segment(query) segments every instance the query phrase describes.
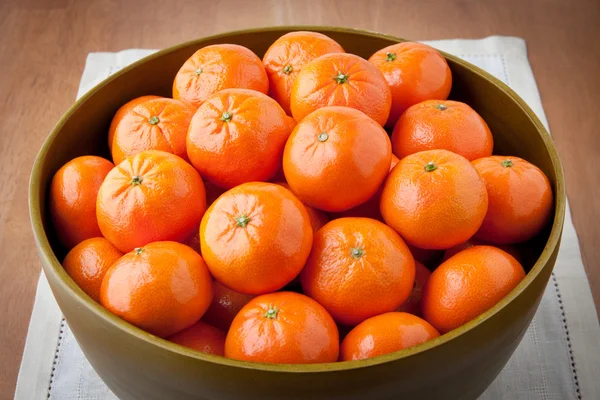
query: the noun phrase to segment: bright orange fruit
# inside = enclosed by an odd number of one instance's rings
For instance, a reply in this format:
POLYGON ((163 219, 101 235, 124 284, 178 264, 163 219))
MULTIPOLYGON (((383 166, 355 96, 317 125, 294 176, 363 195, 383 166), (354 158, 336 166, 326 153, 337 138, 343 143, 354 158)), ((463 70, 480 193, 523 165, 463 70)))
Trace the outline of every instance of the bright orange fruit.
POLYGON ((157 98, 137 105, 123 115, 120 121, 115 127, 112 145, 112 155, 114 163, 118 164, 128 157, 146 150, 159 150, 172 153, 188 161, 186 146, 187 131, 192 117, 195 111, 195 107, 188 103, 177 100, 165 98, 157 98))
POLYGON ((323 107, 312 113, 302 120, 293 131, 286 144, 283 157, 283 168, 286 179, 292 190, 303 202, 313 207, 326 211, 343 211, 356 206, 370 199, 377 191, 388 173, 391 162, 391 144, 385 131, 376 122, 360 111, 347 107, 323 107))
POLYGON ((384 125, 388 117, 392 99, 390 89, 380 71, 369 62, 356 55, 344 53, 331 53, 319 57, 304 66, 294 82, 291 93, 290 104, 293 117, 297 122, 301 122, 303 118, 321 107, 330 106, 344 106, 354 108, 363 112, 379 124, 384 125))
POLYGON ((93 299, 98 302, 100 297, 100 289, 104 276, 108 270, 123 254, 107 240, 102 237, 98 237, 84 240, 69 251, 62 264, 65 270, 80 288, 93 299))
POLYGON ((96 214, 102 235, 120 250, 126 252, 154 241, 165 240, 183 241, 190 237, 198 226, 206 208, 206 196, 202 179, 195 169, 181 158, 166 152, 153 150, 142 152, 128 158, 118 165, 107 175, 98 192, 96 214))
POLYGON ((197 323, 167 338, 171 342, 202 352, 215 355, 224 356, 224 349, 226 336, 226 332, 201 321, 198 321, 197 323))
POLYGON ((69 250, 86 239, 102 236, 96 216, 96 200, 100 186, 114 166, 111 162, 103 158, 95 156, 82 156, 69 161, 57 171, 53 178, 50 186, 49 207, 51 219, 59 240, 69 250))
POLYGON ((210 97, 199 107, 190 124, 187 139, 187 151, 191 162, 204 178, 223 188, 230 188, 246 182, 270 180, 280 167, 283 149, 291 132, 289 118, 275 100, 259 92, 242 89, 229 89, 221 91, 210 97))
POLYGON ((178 72, 173 83, 173 98, 186 101, 198 107, 211 96, 221 90, 232 88, 242 88, 254 90, 267 94, 269 87, 268 77, 261 61, 252 51, 245 47, 233 44, 217 44, 204 47, 195 52, 182 66, 178 72))
POLYGON ((204 315, 212 300, 212 279, 201 256, 189 247, 175 242, 154 242, 124 255, 110 268, 103 280, 100 297, 101 303, 107 310, 136 326, 148 332, 161 337, 167 337, 193 325, 204 315))
POLYGON ((381 212, 386 223, 393 228, 409 243, 422 249, 446 249, 469 239, 479 228, 487 210, 488 200, 485 184, 475 169, 466 158, 446 150, 431 150, 416 153, 403 158, 392 171, 385 183, 381 199, 381 212))
POLYGON ((378 51, 368 59, 373 64, 381 71, 391 90, 392 100, 391 110, 386 125, 391 128, 395 125, 403 112, 411 106, 425 100, 445 100, 449 95, 452 84, 452 75, 446 60, 438 51, 431 47, 420 43, 412 42, 405 42, 389 46, 378 51))
POLYGON ((225 346, 225 357, 241 360, 268 363, 297 364, 322 363, 337 361, 339 352, 339 336, 337 328, 332 318, 322 306, 312 299, 304 295, 292 292, 277 292, 257 297, 246 304, 235 318, 227 335, 225 346))
POLYGON ((426 321, 416 316, 403 312, 389 312, 369 318, 350 331, 343 341, 340 348, 340 361, 348 361, 366 359, 394 352, 421 344, 440 336, 439 332, 426 321))
POLYGON ((315 234, 312 250, 300 277, 303 292, 323 305, 337 322, 346 325, 355 325, 370 317, 386 312, 393 311, 406 301, 411 293, 415 276, 414 260, 407 247, 398 234, 381 222, 365 218, 341 218, 329 222, 315 234))
POLYGON ((473 165, 486 184, 489 200, 488 210, 484 220, 479 230, 476 234, 476 238, 495 244, 509 244, 523 242, 533 238, 547 225, 551 218, 553 206, 553 195, 549 180, 543 172, 536 166, 518 157, 493 156, 472 161, 473 165))
POLYGON ((300 71, 307 63, 322 55, 330 53, 344 53, 343 48, 336 42, 327 36, 316 32, 300 31, 296 31, 285 34, 275 41, 264 54, 263 61, 264 65, 269 78, 269 95, 275 99, 282 107, 288 115, 291 115, 290 104, 290 98, 292 86, 300 71))
POLYGON ((146 95, 133 99, 126 103, 118 109, 113 118, 110 125, 108 135, 108 143, 109 151, 112 151, 112 144, 115 131, 117 126, 126 114, 138 105, 143 103, 149 100, 158 99, 162 98, 160 96, 152 95, 146 95))
POLYGON ((509 254, 495 247, 489 246, 473 246, 456 254, 440 265, 431 275, 425 286, 421 303, 424 318, 442 333, 450 331, 468 322, 488 310, 515 288, 525 276, 525 271, 519 262, 509 254))
POLYGON ((478 113, 465 103, 454 101, 427 100, 409 107, 401 116, 394 128, 391 139, 394 153, 401 158, 420 151, 439 149, 445 149, 461 155, 471 161, 475 159, 492 155, 493 147, 493 139, 492 134, 485 121, 480 117, 478 113))
POLYGON ((253 294, 262 294, 280 289, 296 277, 304 265, 309 254, 313 238, 313 232, 305 206, 292 192, 276 184, 259 182, 253 182, 240 185, 226 192, 213 203, 202 220, 200 228, 201 247, 203 256, 213 276, 224 285, 240 293, 253 294))

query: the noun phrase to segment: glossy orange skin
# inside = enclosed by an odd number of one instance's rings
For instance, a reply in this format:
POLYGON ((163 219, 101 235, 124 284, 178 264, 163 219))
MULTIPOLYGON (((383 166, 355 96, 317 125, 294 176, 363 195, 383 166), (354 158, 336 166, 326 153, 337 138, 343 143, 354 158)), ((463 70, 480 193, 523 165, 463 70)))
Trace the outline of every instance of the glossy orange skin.
POLYGON ((390 312, 369 318, 354 328, 344 339, 340 348, 340 361, 348 361, 366 359, 398 351, 421 344, 440 336, 439 332, 426 321, 414 315, 403 312, 390 312))
POLYGON ((476 160, 472 163, 486 184, 489 200, 488 211, 482 224, 475 237, 493 244, 508 244, 524 242, 536 236, 549 222, 552 214, 554 202, 552 190, 548 178, 538 167, 518 157, 494 156, 476 160), (501 164, 508 159, 513 164, 509 167, 505 167, 501 164))
POLYGON ((321 210, 332 212, 347 210, 364 202, 374 196, 388 173, 391 162, 391 144, 385 131, 376 122, 360 111, 346 107, 323 107, 303 119, 293 131, 285 146, 283 158, 283 168, 286 180, 292 190, 304 203, 321 210), (328 135, 324 142, 319 139, 323 133, 328 135))
POLYGON ((292 192, 274 183, 253 182, 240 185, 222 195, 209 208, 201 222, 200 231, 202 254, 213 276, 224 285, 238 292, 248 294, 263 294, 280 289, 296 277, 304 265, 309 254, 313 238, 313 232, 308 214, 305 207, 292 192))
POLYGON ((120 121, 115 127, 112 145, 112 155, 114 163, 118 164, 128 157, 146 150, 159 150, 172 153, 188 161, 186 146, 187 131, 192 117, 197 109, 190 104, 182 101, 166 98, 157 98, 137 105, 123 115, 120 121), (154 118, 158 118, 158 122, 153 124, 154 118))
POLYGON ((420 151, 439 149, 445 149, 461 155, 471 161, 475 159, 492 155, 493 147, 493 139, 492 134, 488 126, 478 113, 465 103, 454 101, 427 100, 410 107, 403 113, 394 128, 391 138, 394 153, 401 158, 420 151))
POLYGON ((201 321, 198 321, 197 323, 167 338, 171 342, 205 353, 221 356, 224 356, 224 349, 226 336, 226 332, 222 330, 201 321))
POLYGON ((183 241, 190 237, 198 226, 206 208, 206 198, 204 186, 201 177, 194 168, 179 157, 162 151, 151 150, 142 152, 126 159, 109 173, 99 189, 96 207, 96 213, 102 235, 123 252, 128 252, 137 247, 143 246, 151 242, 163 240, 183 241), (133 177, 141 177, 141 184, 135 184, 133 177))
POLYGON ((406 42, 392 45, 377 51, 368 60, 381 71, 391 90, 392 102, 390 113, 387 122, 387 126, 392 128, 406 109, 415 104, 429 99, 446 100, 452 87, 452 75, 446 60, 438 51, 431 47, 420 43, 406 42), (397 57, 392 61, 388 61, 387 53, 393 53, 397 57))
POLYGON ((211 96, 221 90, 232 88, 242 88, 254 90, 267 94, 269 89, 269 81, 264 67, 259 57, 246 47, 232 44, 218 44, 200 48, 182 65, 173 82, 173 98, 186 101, 198 107, 211 96))
POLYGON ((431 274, 428 268, 420 262, 415 260, 415 281, 410 295, 406 302, 399 307, 396 311, 409 313, 417 316, 421 316, 421 308, 420 304, 424 287, 431 274))
POLYGON ((259 92, 243 89, 228 89, 219 92, 209 98, 199 107, 190 124, 187 139, 187 152, 192 164, 204 178, 219 186, 227 189, 246 182, 268 180, 273 177, 279 168, 283 149, 291 131, 289 118, 275 100, 259 92), (224 115, 229 116, 231 120, 223 121, 224 115))
POLYGON ((284 364, 303 364, 332 362, 337 361, 339 353, 339 335, 337 327, 333 319, 321 305, 307 296, 293 292, 277 292, 257 297, 244 306, 235 318, 227 335, 225 346, 225 356, 230 358, 247 361, 284 364), (270 311, 272 319, 268 316, 270 311))
MULTIPOLYGON (((382 187, 381 185, 379 189, 375 195, 365 202, 359 205, 348 210, 337 213, 334 214, 334 218, 349 217, 357 217, 370 218, 378 220, 383 222, 383 218, 379 209, 382 187)), ((390 168, 390 173, 393 168, 400 160, 393 153, 390 168)))
POLYGON ((117 126, 126 114, 138 105, 150 100, 163 98, 161 96, 151 95, 146 95, 134 99, 126 103, 118 109, 113 118, 110 125, 108 135, 108 146, 110 151, 112 151, 112 144, 114 136, 115 131, 117 126))
POLYGON ((93 299, 98 302, 100 297, 100 289, 104 276, 108 270, 123 254, 107 240, 102 237, 97 237, 84 240, 69 251, 62 263, 65 270, 80 288, 93 299))
POLYGON ((228 288, 217 281, 213 281, 213 300, 209 308, 203 317, 203 321, 207 322, 207 323, 223 330, 228 331, 234 318, 243 307, 256 296, 252 295, 249 295, 237 292, 228 288))
POLYGON ((488 200, 484 182, 467 159, 457 154, 444 150, 431 150, 412 154, 400 160, 387 179, 382 194, 380 207, 385 222, 399 233, 406 241, 414 246, 425 249, 446 249, 468 240, 479 228, 487 210, 488 200), (428 163, 434 163, 435 169, 429 172, 425 169, 428 163))
POLYGON ((371 64, 359 56, 346 53, 331 53, 319 57, 304 66, 298 75, 292 87, 290 105, 293 117, 297 122, 301 122, 303 118, 321 107, 330 106, 345 106, 357 109, 363 112, 379 124, 384 125, 388 117, 392 99, 390 90, 381 72, 371 64), (341 74, 345 75, 347 82, 338 83, 335 77, 341 74))
POLYGON ((180 243, 166 241, 151 243, 126 254, 111 267, 105 276, 101 287, 100 302, 109 311, 136 326, 159 337, 167 337, 189 327, 195 323, 204 315, 212 300, 212 278, 201 256, 191 248, 180 243))
POLYGON ((263 57, 263 61, 269 80, 269 95, 279 103, 289 116, 291 115, 290 102, 290 98, 292 86, 300 71, 307 63, 320 56, 331 53, 343 53, 344 49, 335 41, 327 36, 317 32, 299 31, 288 33, 282 36, 273 43, 265 53, 263 57))
POLYGON ((495 247, 489 246, 473 246, 456 254, 440 265, 431 275, 425 286, 421 303, 424 318, 442 333, 448 332, 466 323, 480 315, 493 306, 511 291, 525 276, 525 271, 519 262, 509 254, 495 247))
POLYGON ((317 301, 327 309, 336 322, 345 325, 355 325, 372 316, 395 310, 408 299, 412 289, 415 277, 414 259, 401 237, 385 224, 375 220, 364 218, 339 218, 328 223, 316 233, 310 255, 306 264, 300 275, 303 292, 317 301), (352 253, 359 250, 358 254, 352 253))
POLYGON ((50 214, 53 225, 59 239, 64 246, 69 250, 86 239, 102 236, 96 217, 96 200, 99 188, 107 175, 114 167, 111 162, 103 158, 95 156, 82 156, 71 160, 59 169, 54 176, 50 185, 49 206, 50 214))
MULTIPOLYGON (((445 261, 459 252, 473 246, 480 245, 489 245, 491 244, 474 238, 472 238, 464 242, 457 245, 445 251, 442 261, 445 261)), ((513 256, 519 263, 523 263, 523 258, 521 253, 517 247, 510 245, 493 245, 497 247, 513 256)))
MULTIPOLYGON (((314 233, 318 230, 328 222, 329 222, 329 218, 326 213, 322 211, 312 207, 304 203, 304 205, 308 214, 313 231, 314 233)), ((287 183, 283 182, 275 182, 276 184, 281 186, 291 191, 291 189, 287 183)))

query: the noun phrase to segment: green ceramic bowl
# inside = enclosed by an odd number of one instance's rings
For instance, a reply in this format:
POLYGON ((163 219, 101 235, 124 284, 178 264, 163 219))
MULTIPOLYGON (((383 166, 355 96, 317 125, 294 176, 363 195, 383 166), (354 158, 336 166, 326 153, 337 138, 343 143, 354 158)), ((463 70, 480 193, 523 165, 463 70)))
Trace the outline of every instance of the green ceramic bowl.
POLYGON ((188 350, 146 333, 107 312, 79 289, 59 264, 65 252, 57 243, 47 213, 48 188, 53 174, 65 163, 74 157, 89 154, 108 155, 106 135, 112 116, 122 104, 138 96, 150 94, 170 96, 173 78, 184 61, 199 48, 214 43, 233 43, 249 47, 260 57, 272 42, 285 33, 295 30, 315 30, 332 37, 348 51, 366 58, 378 49, 403 40, 390 36, 358 30, 323 27, 278 27, 227 33, 196 40, 160 51, 120 71, 98 85, 73 105, 52 130, 38 155, 31 175, 29 204, 33 230, 45 273, 58 303, 84 353, 98 374, 115 394, 122 399, 321 399, 475 399, 487 388, 504 366, 522 338, 536 310, 554 265, 559 247, 565 209, 564 181, 561 166, 550 137, 534 113, 510 88, 480 69, 451 55, 445 54, 453 73, 453 89, 450 98, 467 102, 487 121, 494 135, 495 153, 521 156, 539 166, 550 179, 556 199, 552 225, 527 246, 531 257, 527 263, 528 275, 508 296, 484 314, 458 329, 417 347, 363 361, 314 365, 275 365, 241 362, 188 350))

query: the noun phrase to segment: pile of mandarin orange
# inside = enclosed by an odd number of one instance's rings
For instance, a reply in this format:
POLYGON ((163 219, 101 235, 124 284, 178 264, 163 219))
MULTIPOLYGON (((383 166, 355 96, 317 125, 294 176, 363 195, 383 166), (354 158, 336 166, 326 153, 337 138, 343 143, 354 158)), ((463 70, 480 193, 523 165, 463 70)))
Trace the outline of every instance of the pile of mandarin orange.
POLYGON ((139 328, 180 345, 234 359, 272 363, 317 363, 363 359, 400 350, 437 338, 479 316, 510 292, 525 276, 518 246, 538 235, 552 217, 553 197, 548 179, 540 169, 525 160, 510 156, 493 156, 493 136, 485 121, 468 104, 447 100, 453 80, 447 62, 437 50, 419 43, 399 43, 377 51, 367 60, 346 52, 333 39, 318 33, 296 32, 284 35, 269 47, 262 61, 248 48, 224 43, 201 48, 184 63, 173 81, 173 99, 150 95, 134 99, 117 110, 107 134, 113 162, 97 156, 81 156, 64 165, 52 179, 49 209, 58 238, 69 251, 62 266, 83 291, 111 312, 139 328))

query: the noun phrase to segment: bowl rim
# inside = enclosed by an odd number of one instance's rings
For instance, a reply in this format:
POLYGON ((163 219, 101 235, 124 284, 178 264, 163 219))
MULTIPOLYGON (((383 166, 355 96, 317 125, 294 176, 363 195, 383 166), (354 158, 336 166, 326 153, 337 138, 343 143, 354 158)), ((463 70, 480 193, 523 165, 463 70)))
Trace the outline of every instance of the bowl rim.
POLYGON ((549 237, 539 258, 526 276, 509 294, 487 311, 464 325, 428 342, 406 349, 363 360, 314 364, 273 364, 241 361, 199 352, 173 343, 148 333, 114 315, 93 300, 79 288, 65 271, 52 249, 42 223, 42 216, 39 199, 45 197, 45 190, 40 183, 43 164, 48 156, 50 146, 66 122, 84 102, 107 84, 121 75, 152 59, 158 58, 186 47, 210 40, 226 39, 232 35, 278 32, 282 34, 293 31, 316 31, 326 34, 340 32, 399 42, 410 41, 398 37, 368 30, 330 26, 302 25, 266 27, 229 31, 192 40, 160 50, 125 67, 96 85, 76 101, 64 114, 49 133, 35 159, 29 181, 29 213, 35 240, 42 263, 44 273, 51 276, 70 296, 89 312, 123 333, 172 353, 192 359, 218 364, 222 366, 273 372, 290 373, 313 373, 352 370, 386 363, 410 357, 436 348, 473 329, 496 314, 517 297, 534 281, 544 268, 550 268, 547 262, 560 242, 565 214, 565 205, 566 199, 562 166, 550 135, 530 107, 512 89, 495 77, 478 67, 451 54, 438 50, 447 59, 468 69, 506 93, 515 102, 536 127, 550 156, 556 179, 556 187, 554 207, 554 219, 549 237))

